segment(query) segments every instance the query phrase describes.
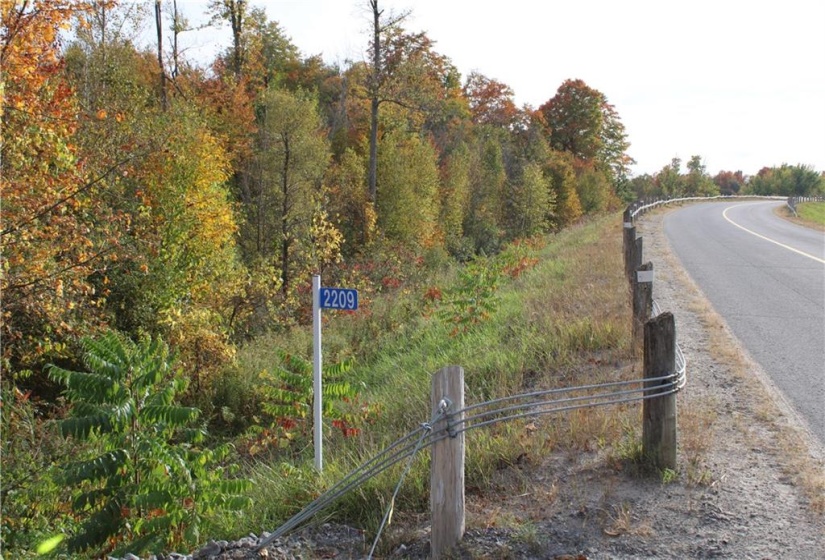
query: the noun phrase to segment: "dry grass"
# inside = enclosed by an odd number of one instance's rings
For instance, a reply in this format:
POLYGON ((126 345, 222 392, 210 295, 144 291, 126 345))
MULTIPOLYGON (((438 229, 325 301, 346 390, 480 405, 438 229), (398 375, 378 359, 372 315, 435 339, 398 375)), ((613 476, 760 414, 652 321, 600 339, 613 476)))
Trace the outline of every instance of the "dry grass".
POLYGON ((654 533, 651 521, 648 519, 637 521, 634 517, 630 506, 624 503, 613 507, 607 513, 607 522, 602 530, 606 535, 614 537, 625 535, 629 535, 641 537, 646 537, 650 536, 654 533))

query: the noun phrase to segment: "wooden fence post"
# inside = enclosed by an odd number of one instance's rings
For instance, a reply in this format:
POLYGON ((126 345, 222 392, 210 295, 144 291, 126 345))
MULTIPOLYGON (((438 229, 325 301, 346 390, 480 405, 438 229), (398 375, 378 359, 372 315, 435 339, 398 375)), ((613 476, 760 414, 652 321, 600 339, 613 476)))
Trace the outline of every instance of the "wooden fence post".
MULTIPOLYGON (((631 256, 630 271, 629 278, 632 279, 635 275, 635 271, 640 267, 642 263, 643 251, 643 237, 639 237, 634 240, 631 256)), ((634 232, 635 234, 635 227, 634 232)))
POLYGON ((642 350, 643 345, 644 324, 651 318, 653 305, 652 293, 653 279, 653 265, 650 261, 636 269, 636 272, 632 279, 632 307, 633 313, 632 334, 634 351, 642 350))
MULTIPOLYGON (((463 432, 440 440, 432 445, 430 498, 431 504, 431 559, 438 560, 462 539, 465 529, 465 504, 464 483, 465 439, 463 432)), ((440 419, 434 426, 434 434, 445 428, 448 433, 453 433, 452 425, 463 418, 463 412, 456 412, 464 409, 464 370, 456 365, 440 369, 432 378, 431 404, 434 416, 444 402, 450 401, 446 418, 440 419)))
POLYGON ((629 253, 631 244, 635 238, 635 229, 633 226, 631 214, 631 206, 628 206, 623 213, 623 250, 625 270, 626 276, 629 276, 629 253))
POLYGON ((629 280, 634 269, 632 266, 634 259, 633 254, 636 249, 635 240, 636 242, 636 228, 632 226, 624 229, 624 254, 625 274, 628 279, 629 280))
MULTIPOLYGON (((677 465, 677 411, 676 392, 659 397, 648 398, 643 401, 643 453, 657 467, 661 469, 667 468, 675 470, 677 465)), ((672 313, 666 312, 646 321, 644 331, 644 379, 650 379, 674 374, 676 370, 675 320, 672 313)), ((658 387, 671 385, 671 380, 645 382, 645 396, 662 392, 658 387)))

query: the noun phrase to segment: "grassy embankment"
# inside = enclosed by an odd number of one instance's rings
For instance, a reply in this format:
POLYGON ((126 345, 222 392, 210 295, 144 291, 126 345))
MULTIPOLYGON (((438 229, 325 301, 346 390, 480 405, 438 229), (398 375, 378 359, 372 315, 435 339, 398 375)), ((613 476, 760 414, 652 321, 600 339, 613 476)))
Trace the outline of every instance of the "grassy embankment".
POLYGON ((806 202, 804 203, 800 203, 797 208, 798 214, 798 218, 805 224, 820 229, 825 230, 825 202, 806 202))
MULTIPOLYGON (((355 354, 359 363, 348 375, 349 382, 361 388, 359 398, 377 411, 356 437, 343 438, 337 430, 327 428, 325 443, 325 470, 319 477, 312 468, 312 445, 308 438, 293 461, 256 460, 247 465, 255 484, 255 507, 240 518, 220 520, 221 530, 227 537, 272 530, 361 463, 429 419, 429 387, 431 374, 447 364, 464 367, 467 404, 544 388, 581 385, 642 375, 629 347, 630 313, 622 264, 620 215, 609 215, 553 235, 520 255, 528 265, 503 274, 495 294, 496 302, 488 316, 459 330, 451 319, 462 313, 447 304, 450 287, 460 283, 455 270, 447 270, 428 287, 406 290, 390 299, 374 299, 367 313, 351 315, 329 315, 324 327, 325 361, 355 354), (444 295, 442 302, 426 300, 425 295, 435 287, 444 295)), ((635 449, 640 433, 639 404, 589 409, 535 419, 536 430, 524 430, 524 423, 509 422, 467 433, 467 485, 485 491, 496 468, 522 457, 538 461, 546 454, 565 449, 591 450, 623 442, 624 449, 635 449)), ((378 525, 404 464, 376 477, 339 500, 325 515, 372 530, 378 525)), ((274 337, 243 350, 239 358, 242 371, 259 371, 274 360, 276 347, 311 356, 311 337, 309 332, 293 332, 288 339, 274 337)), ((428 511, 429 466, 426 451, 417 459, 395 503, 395 517, 428 511)))

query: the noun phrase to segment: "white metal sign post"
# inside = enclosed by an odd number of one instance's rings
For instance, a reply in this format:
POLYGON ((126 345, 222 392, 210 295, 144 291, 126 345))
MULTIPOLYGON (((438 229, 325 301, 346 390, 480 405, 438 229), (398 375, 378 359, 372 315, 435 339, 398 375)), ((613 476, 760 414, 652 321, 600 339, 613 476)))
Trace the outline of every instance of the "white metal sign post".
POLYGON ((322 438, 323 434, 322 423, 322 374, 321 317, 320 294, 321 280, 319 275, 312 275, 312 289, 313 309, 312 313, 313 321, 313 380, 314 402, 314 438, 315 456, 314 465, 317 471, 321 472, 323 467, 322 448, 322 438))
POLYGON ((321 282, 320 275, 312 275, 312 295, 313 307, 312 311, 313 323, 313 380, 314 402, 314 426, 315 468, 320 472, 323 467, 323 458, 322 439, 323 435, 322 422, 322 361, 321 308, 348 310, 356 310, 358 306, 358 293, 355 289, 333 288, 321 288, 321 282))

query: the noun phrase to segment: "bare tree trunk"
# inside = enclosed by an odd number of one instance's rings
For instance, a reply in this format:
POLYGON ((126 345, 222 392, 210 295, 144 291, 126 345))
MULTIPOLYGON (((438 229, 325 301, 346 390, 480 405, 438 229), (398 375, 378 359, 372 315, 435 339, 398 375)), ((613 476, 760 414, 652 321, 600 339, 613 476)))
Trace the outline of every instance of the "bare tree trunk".
POLYGON ((172 59, 173 63, 172 74, 173 79, 177 78, 179 71, 179 34, 183 31, 181 23, 181 17, 177 7, 177 0, 173 0, 172 5, 173 13, 172 32, 173 30, 172 43, 172 59))
POLYGON ((246 0, 231 0, 229 7, 230 20, 232 31, 234 52, 233 53, 233 67, 236 77, 240 78, 243 64, 242 41, 242 30, 245 11, 246 0))
POLYGON ((378 0, 368 0, 372 9, 373 21, 373 69, 370 87, 371 105, 370 138, 368 185, 368 198, 371 202, 375 202, 377 193, 377 146, 378 136, 379 88, 381 73, 381 34, 380 17, 383 11, 378 9, 378 0))
POLYGON ((162 29, 162 0, 155 0, 155 17, 157 36, 157 56, 160 75, 160 94, 162 107, 165 112, 168 108, 167 90, 166 77, 163 60, 163 43, 162 38, 163 34, 162 29))
POLYGON ((282 281, 282 290, 284 294, 287 294, 291 279, 289 275, 290 241, 289 213, 290 209, 289 196, 290 148, 289 136, 283 137, 284 151, 284 161, 282 171, 282 214, 281 218, 282 236, 282 253, 281 257, 282 281))

